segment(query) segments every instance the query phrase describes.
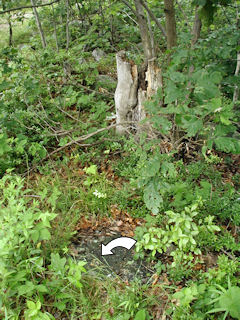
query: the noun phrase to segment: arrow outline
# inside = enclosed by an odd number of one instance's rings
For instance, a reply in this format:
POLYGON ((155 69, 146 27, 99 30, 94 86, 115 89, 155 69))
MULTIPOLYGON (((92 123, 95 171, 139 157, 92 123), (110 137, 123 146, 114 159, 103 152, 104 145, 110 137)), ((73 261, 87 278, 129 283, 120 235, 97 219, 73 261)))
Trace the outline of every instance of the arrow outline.
POLYGON ((120 237, 110 240, 105 246, 102 242, 101 245, 101 256, 111 255, 115 254, 111 250, 117 247, 122 247, 128 250, 129 250, 135 245, 137 241, 133 238, 129 237, 126 237, 122 236, 124 237, 120 237), (128 241, 132 242, 128 244, 128 243, 124 245, 124 243, 121 243, 121 239, 122 240, 126 242, 130 242, 128 241), (119 241, 119 245, 118 243, 119 241))

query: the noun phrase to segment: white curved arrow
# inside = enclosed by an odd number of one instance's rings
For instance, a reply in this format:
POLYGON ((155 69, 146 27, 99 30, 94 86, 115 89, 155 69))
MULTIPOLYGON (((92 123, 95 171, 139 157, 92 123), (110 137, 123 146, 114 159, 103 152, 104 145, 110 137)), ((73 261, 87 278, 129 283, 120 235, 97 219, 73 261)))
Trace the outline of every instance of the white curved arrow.
POLYGON ((102 256, 106 255, 110 255, 114 253, 111 250, 116 247, 123 247, 129 250, 130 249, 131 249, 136 242, 137 241, 129 237, 120 237, 115 239, 114 239, 107 244, 106 246, 103 244, 102 243, 101 250, 101 254, 102 256))

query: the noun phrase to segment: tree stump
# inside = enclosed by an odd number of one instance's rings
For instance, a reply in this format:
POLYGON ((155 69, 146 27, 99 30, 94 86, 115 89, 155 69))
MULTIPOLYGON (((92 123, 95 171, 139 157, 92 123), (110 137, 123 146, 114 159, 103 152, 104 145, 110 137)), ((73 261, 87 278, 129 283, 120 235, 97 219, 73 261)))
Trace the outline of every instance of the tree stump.
POLYGON ((121 135, 127 133, 127 124, 121 126, 121 123, 133 121, 136 122, 135 128, 137 132, 148 130, 150 124, 141 125, 139 122, 147 117, 144 107, 144 102, 157 92, 158 88, 162 87, 162 80, 161 71, 154 59, 149 60, 146 68, 142 68, 142 70, 138 70, 137 65, 126 59, 126 54, 123 50, 116 54, 118 84, 115 93, 116 122, 119 126, 116 127, 116 132, 121 135))

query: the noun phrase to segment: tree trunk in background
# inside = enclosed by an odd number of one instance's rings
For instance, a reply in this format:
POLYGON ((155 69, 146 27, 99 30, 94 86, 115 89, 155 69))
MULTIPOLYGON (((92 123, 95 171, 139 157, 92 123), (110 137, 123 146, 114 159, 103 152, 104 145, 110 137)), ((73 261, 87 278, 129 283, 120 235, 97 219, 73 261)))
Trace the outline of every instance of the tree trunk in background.
MULTIPOLYGON (((233 97, 233 103, 235 104, 237 100, 238 102, 239 96, 239 87, 237 83, 235 86, 233 97)), ((237 62, 235 72, 235 76, 238 77, 240 68, 240 51, 238 51, 237 54, 237 62)), ((236 23, 237 31, 239 31, 240 22, 238 9, 237 7, 236 14, 236 23)), ((238 47, 240 44, 240 40, 239 38, 237 45, 238 43, 238 47)))
POLYGON ((148 60, 153 58, 152 51, 151 40, 149 35, 147 19, 146 18, 143 7, 140 1, 141 0, 134 0, 136 10, 136 14, 140 32, 143 47, 145 59, 146 63, 148 60))
MULTIPOLYGON (((41 39, 43 49, 44 48, 46 48, 46 42, 44 34, 41 23, 37 10, 34 6, 33 9, 33 10, 35 17, 37 25, 41 39)), ((35 4, 35 0, 31 0, 32 7, 33 6, 37 5, 35 4)))
POLYGON ((191 46, 194 47, 194 46, 197 42, 200 37, 201 30, 202 24, 201 20, 199 16, 199 8, 196 8, 194 24, 192 32, 193 38, 192 36, 191 46))
MULTIPOLYGON (((202 24, 201 20, 199 16, 199 9, 200 8, 196 7, 195 12, 195 16, 193 28, 191 34, 192 34, 191 47, 193 51, 194 49, 194 47, 198 40, 200 36, 202 24)), ((194 89, 191 89, 192 82, 190 81, 188 81, 187 85, 188 93, 186 96, 186 100, 188 99, 193 90, 194 89)), ((193 74, 194 70, 194 65, 192 64, 189 69, 189 77, 193 74)))
MULTIPOLYGON (((235 72, 235 76, 238 77, 240 68, 240 54, 238 51, 237 58, 237 63, 235 72)), ((234 103, 238 100, 239 96, 239 89, 238 85, 235 85, 234 93, 233 97, 233 101, 234 103)))
POLYGON ((69 27, 69 12, 70 14, 69 9, 70 11, 69 6, 69 2, 70 1, 66 0, 65 4, 66 4, 67 11, 67 15, 66 28, 66 49, 68 52, 70 40, 69 27))
POLYGON ((156 56, 155 51, 154 35, 153 35, 151 23, 150 17, 148 11, 147 13, 147 18, 149 33, 151 44, 152 53, 152 57, 155 57, 156 56))
POLYGON ((55 13, 53 3, 52 5, 52 11, 53 21, 54 31, 54 35, 56 46, 57 52, 59 52, 59 48, 57 35, 57 31, 55 17, 55 13))
POLYGON ((167 49, 171 49, 172 47, 176 46, 177 42, 176 23, 175 17, 174 0, 164 0, 164 4, 165 8, 164 8, 166 20, 166 25, 167 43, 167 49))
POLYGON ((13 44, 13 32, 11 20, 11 15, 9 15, 8 18, 9 32, 9 46, 12 46, 13 44))

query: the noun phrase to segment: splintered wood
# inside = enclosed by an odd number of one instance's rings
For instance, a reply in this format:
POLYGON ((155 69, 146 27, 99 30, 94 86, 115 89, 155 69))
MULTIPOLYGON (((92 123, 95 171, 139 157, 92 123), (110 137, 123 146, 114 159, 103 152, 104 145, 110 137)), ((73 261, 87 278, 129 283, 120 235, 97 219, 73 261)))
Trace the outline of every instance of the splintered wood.
MULTIPOLYGON (((147 114, 144 108, 145 101, 150 99, 157 92, 158 88, 162 87, 162 80, 161 71, 158 67, 154 59, 148 61, 147 68, 140 71, 134 63, 126 59, 126 55, 124 51, 121 51, 116 54, 117 68, 118 82, 115 94, 116 122, 119 124, 133 121, 136 122, 135 128, 137 132, 150 129, 150 124, 140 125, 139 122, 147 117, 147 114)), ((119 134, 125 134, 128 130, 128 126, 123 124, 116 127, 116 132, 119 134)))

